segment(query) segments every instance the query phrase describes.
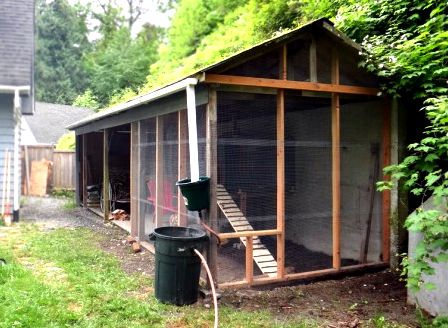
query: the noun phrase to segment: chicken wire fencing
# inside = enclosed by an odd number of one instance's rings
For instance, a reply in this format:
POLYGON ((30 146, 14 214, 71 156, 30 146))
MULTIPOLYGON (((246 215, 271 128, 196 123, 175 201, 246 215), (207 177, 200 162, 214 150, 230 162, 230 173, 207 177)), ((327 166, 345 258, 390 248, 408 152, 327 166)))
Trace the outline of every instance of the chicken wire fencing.
MULTIPOLYGON (((285 93, 284 147, 285 231, 285 273, 297 273, 332 268, 332 263, 332 165, 331 94, 292 91, 285 93)), ((277 229, 277 94, 219 91, 217 97, 216 141, 217 149, 217 199, 213 205, 218 207, 218 233, 277 229)), ((341 265, 345 266, 381 260, 381 196, 373 190, 374 184, 380 177, 382 159, 381 138, 382 114, 379 102, 363 97, 341 97, 341 265)), ((185 110, 139 122, 139 151, 140 173, 144 182, 140 184, 139 199, 139 216, 144 222, 145 237, 158 226, 173 225, 200 227, 198 213, 187 211, 175 185, 176 181, 190 176, 189 161, 187 115, 185 110)), ((245 238, 233 238, 225 241, 218 249, 217 259, 218 283, 245 280, 245 238)), ((254 276, 275 277, 277 273, 277 236, 261 236, 253 238, 253 260, 254 276)), ((197 106, 198 145, 200 176, 206 175, 207 152, 206 105, 197 106)))
MULTIPOLYGON (((144 120, 139 122, 139 163, 141 180, 139 194, 139 220, 143 231, 142 235, 147 239, 149 234, 153 232, 155 228, 163 226, 199 226, 198 213, 187 211, 176 186, 176 181, 189 176, 188 132, 186 110, 184 110, 144 120)), ((206 166, 205 162, 206 144, 206 117, 205 106, 197 106, 198 146, 200 175, 205 175, 206 166)))
MULTIPOLYGON (((219 232, 225 232, 273 229, 277 227, 276 212, 277 185, 276 180, 276 156, 277 152, 276 127, 276 94, 260 94, 229 92, 218 92, 217 117, 218 180, 217 201, 220 209, 219 214, 219 232)), ((245 256, 245 238, 230 239, 218 249, 219 281, 244 280, 245 256)), ((276 246, 276 237, 260 237, 254 239, 254 274, 276 275, 277 265, 275 258, 276 246)))
MULTIPOLYGON (((285 210, 285 273, 297 273, 333 268, 332 175, 331 94, 304 92, 286 92, 285 97, 284 166, 285 210)), ((257 94, 233 92, 219 92, 217 108, 218 162, 218 181, 217 200, 219 207, 219 232, 277 229, 277 136, 276 119, 277 101, 276 94, 257 94)), ((346 266, 380 260, 381 242, 381 198, 373 189, 381 170, 380 152, 382 119, 380 103, 357 97, 341 97, 341 265, 346 266)), ((245 238, 235 238, 220 247, 218 251, 219 282, 245 280, 245 238)), ((254 239, 254 275, 271 277, 276 276, 277 245, 275 236, 264 236, 254 239)))

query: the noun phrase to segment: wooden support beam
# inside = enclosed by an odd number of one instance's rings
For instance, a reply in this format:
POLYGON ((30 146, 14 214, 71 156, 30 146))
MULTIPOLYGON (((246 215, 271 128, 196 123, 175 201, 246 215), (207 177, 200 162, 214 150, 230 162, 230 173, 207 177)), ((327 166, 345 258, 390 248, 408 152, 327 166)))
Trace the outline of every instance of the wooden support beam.
POLYGON ((252 230, 237 232, 223 233, 219 233, 218 235, 221 240, 237 238, 252 236, 252 237, 267 236, 276 236, 281 235, 282 231, 275 229, 271 229, 269 230, 252 230))
POLYGON ((144 231, 140 231, 141 229, 139 210, 140 182, 141 179, 140 174, 139 145, 139 121, 131 122, 130 147, 130 204, 131 236, 140 238, 144 236, 144 231))
POLYGON ((309 51, 309 67, 310 81, 313 82, 317 82, 317 53, 316 40, 314 36, 311 39, 311 41, 309 51))
POLYGON ((253 281, 253 239, 251 236, 247 236, 249 237, 246 237, 246 243, 245 248, 246 246, 245 261, 246 262, 245 269, 245 278, 248 284, 250 285, 253 281))
MULTIPOLYGON (((218 163, 217 153, 217 91, 213 88, 209 88, 209 100, 207 105, 206 128, 206 173, 210 180, 210 207, 207 213, 207 218, 209 226, 215 231, 219 230, 218 221, 217 198, 217 161, 218 163)), ((212 275, 216 283, 218 274, 217 265, 217 243, 214 236, 210 236, 211 240, 210 247, 208 248, 207 259, 212 275)))
POLYGON ((227 85, 234 85, 271 88, 278 89, 296 90, 305 91, 327 92, 331 93, 352 94, 376 96, 381 94, 379 89, 366 87, 342 85, 329 84, 313 82, 297 81, 248 77, 213 74, 205 74, 203 82, 208 83, 227 85))
MULTIPOLYGON (((277 172, 276 174, 277 178, 277 203, 276 205, 277 209, 276 213, 277 219, 277 230, 282 232, 277 237, 277 254, 276 258, 277 262, 277 277, 281 279, 284 275, 285 259, 285 90, 279 89, 277 95, 277 114, 276 112, 277 150, 276 162, 277 172)), ((280 78, 286 81, 287 75, 287 48, 285 44, 280 51, 280 78)))
MULTIPOLYGON (((187 155, 188 133, 187 112, 186 110, 178 111, 178 181, 187 177, 187 155)), ((179 188, 177 188, 177 195, 178 199, 177 206, 178 224, 181 226, 187 226, 187 213, 186 206, 179 188)))
POLYGON ((76 158, 75 159, 75 200, 77 205, 81 205, 82 195, 82 155, 83 157, 82 148, 82 136, 80 135, 75 135, 75 149, 76 147, 75 154, 76 158))
POLYGON ((109 178, 109 133, 108 129, 104 129, 103 132, 103 203, 104 201, 103 208, 104 210, 103 215, 104 222, 108 222, 109 218, 110 207, 109 188, 110 183, 109 178))
MULTIPOLYGON (((332 223, 333 257, 333 268, 340 269, 341 265, 340 254, 340 235, 341 231, 340 205, 341 198, 340 193, 340 111, 339 94, 333 92, 332 97, 331 115, 332 135, 332 223)), ((339 59, 337 50, 333 48, 332 57, 332 83, 336 85, 339 84, 339 59)))
POLYGON ((82 138, 82 188, 82 199, 83 207, 87 209, 87 135, 83 133, 82 138))
MULTIPOLYGON (((391 204, 391 192, 389 190, 382 192, 382 258, 383 262, 388 263, 390 262, 390 226, 391 204)), ((383 129, 382 134, 383 168, 391 164, 391 110, 390 99, 385 98, 383 105, 383 129)), ((387 176, 383 179, 388 180, 391 178, 387 176)))
POLYGON ((163 181, 164 173, 164 152, 163 145, 164 127, 163 116, 158 115, 156 119, 156 183, 155 208, 155 224, 154 228, 160 227, 163 213, 163 189, 164 185, 163 181))
MULTIPOLYGON (((358 272, 365 270, 381 270, 387 267, 387 264, 383 263, 368 263, 364 264, 356 265, 351 266, 343 267, 338 270, 333 268, 299 273, 287 274, 282 278, 262 277, 253 279, 251 286, 257 286, 278 283, 293 281, 309 280, 310 279, 320 277, 330 277, 353 273, 358 272)), ((243 288, 248 286, 247 280, 242 280, 240 281, 236 281, 219 284, 219 289, 236 288, 243 288)))

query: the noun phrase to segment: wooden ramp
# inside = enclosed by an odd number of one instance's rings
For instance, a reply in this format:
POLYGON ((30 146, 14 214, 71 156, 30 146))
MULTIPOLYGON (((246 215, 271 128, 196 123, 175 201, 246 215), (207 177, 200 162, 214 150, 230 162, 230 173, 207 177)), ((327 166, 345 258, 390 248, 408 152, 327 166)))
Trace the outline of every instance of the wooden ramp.
MULTIPOLYGON (((222 212, 236 232, 253 231, 253 228, 223 185, 217 185, 217 203, 222 212)), ((253 237, 253 259, 263 274, 273 277, 277 277, 277 263, 274 257, 266 247, 260 240, 259 237, 253 237)), ((243 236, 240 241, 246 246, 246 241, 243 236)))

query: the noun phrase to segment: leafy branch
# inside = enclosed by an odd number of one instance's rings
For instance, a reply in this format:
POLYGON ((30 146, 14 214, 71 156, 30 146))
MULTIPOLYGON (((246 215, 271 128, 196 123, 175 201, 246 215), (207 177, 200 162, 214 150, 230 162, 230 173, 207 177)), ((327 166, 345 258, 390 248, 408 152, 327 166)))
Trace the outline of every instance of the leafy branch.
MULTIPOLYGON (((420 232, 423 236, 422 241, 418 244, 412 257, 405 257, 402 263, 404 267, 403 275, 407 276, 408 286, 415 290, 420 288, 424 283, 423 277, 434 273, 433 263, 448 262, 448 226, 447 207, 448 185, 448 34, 448 19, 445 14, 448 10, 448 3, 436 0, 419 1, 401 0, 379 0, 375 1, 362 1, 357 4, 340 9, 338 25, 354 38, 363 43, 364 67, 382 78, 385 92, 396 97, 411 97, 418 102, 422 102, 427 124, 422 139, 418 142, 408 146, 409 155, 400 163, 384 168, 384 174, 391 177, 391 181, 381 181, 377 186, 380 191, 390 189, 399 182, 412 194, 421 198, 421 206, 405 219, 405 226, 409 231, 420 232), (433 203, 432 209, 422 204, 430 198, 433 203)), ((428 288, 435 287, 427 284, 428 288)))

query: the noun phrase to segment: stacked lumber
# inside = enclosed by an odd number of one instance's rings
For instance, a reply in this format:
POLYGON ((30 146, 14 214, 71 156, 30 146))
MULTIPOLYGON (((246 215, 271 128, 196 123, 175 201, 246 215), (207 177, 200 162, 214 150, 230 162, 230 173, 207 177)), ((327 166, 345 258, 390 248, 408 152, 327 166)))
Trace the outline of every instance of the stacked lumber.
POLYGON ((112 220, 123 221, 130 220, 130 218, 129 214, 125 211, 121 209, 117 209, 115 210, 109 214, 109 220, 114 221, 112 220))

